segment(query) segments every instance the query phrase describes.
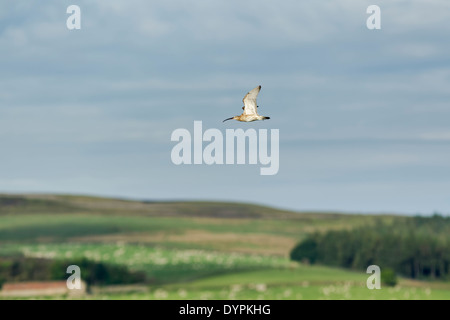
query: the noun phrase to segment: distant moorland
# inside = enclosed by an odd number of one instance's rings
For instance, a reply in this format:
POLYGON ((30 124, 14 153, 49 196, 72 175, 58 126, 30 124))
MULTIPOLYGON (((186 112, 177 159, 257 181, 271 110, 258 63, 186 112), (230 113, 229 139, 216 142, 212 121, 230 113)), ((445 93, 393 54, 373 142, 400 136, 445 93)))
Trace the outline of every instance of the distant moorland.
MULTIPOLYGON (((420 218, 391 215, 348 214, 328 212, 291 212, 252 204, 208 202, 155 202, 68 195, 0 195, 0 284, 7 282, 62 279, 67 275, 61 271, 67 263, 82 264, 82 277, 91 281, 90 293, 78 298, 87 299, 450 299, 450 284, 448 277, 449 219, 441 217, 420 218), (394 270, 399 279, 396 286, 383 285, 381 290, 368 290, 366 268, 369 263, 376 263, 394 270), (407 254, 416 254, 423 259, 406 263, 407 254), (38 267, 49 272, 37 272, 38 267)), ((69 298, 64 295, 44 298, 62 299, 69 298)))

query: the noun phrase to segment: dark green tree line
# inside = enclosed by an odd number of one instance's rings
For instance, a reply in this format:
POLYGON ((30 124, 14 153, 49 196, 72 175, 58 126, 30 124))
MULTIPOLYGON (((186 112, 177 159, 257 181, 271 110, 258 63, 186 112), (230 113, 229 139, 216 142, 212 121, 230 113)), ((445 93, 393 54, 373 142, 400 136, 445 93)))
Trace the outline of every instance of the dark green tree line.
POLYGON ((377 223, 373 225, 350 230, 331 231, 324 233, 314 233, 298 244, 291 252, 291 259, 297 261, 303 261, 360 270, 365 270, 369 265, 376 264, 382 268, 390 268, 400 275, 412 278, 430 278, 437 279, 450 278, 450 218, 436 215, 430 217, 416 217, 408 219, 398 219, 389 224, 377 223))

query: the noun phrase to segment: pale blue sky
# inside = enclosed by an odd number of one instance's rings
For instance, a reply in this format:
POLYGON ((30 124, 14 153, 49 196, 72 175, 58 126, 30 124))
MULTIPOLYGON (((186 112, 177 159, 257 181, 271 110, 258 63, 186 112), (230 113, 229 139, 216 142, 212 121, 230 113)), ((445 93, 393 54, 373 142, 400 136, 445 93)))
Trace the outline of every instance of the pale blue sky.
POLYGON ((360 212, 431 213, 435 211, 450 213, 450 2, 445 0, 417 1, 362 1, 346 0, 324 1, 114 1, 22 1, 4 0, 0 5, 0 192, 49 192, 90 194, 149 199, 194 199, 243 201, 299 210, 326 210, 360 212), (175 166, 170 162, 171 132, 178 128, 192 129, 194 120, 202 120, 204 128, 272 128, 280 130, 280 170, 276 176, 259 176, 259 166, 175 166), (272 117, 269 121, 246 124, 221 120, 240 113, 244 93, 258 85, 263 85, 258 102, 261 114, 272 117), (82 30, 70 32, 66 27, 66 7, 78 3, 82 12, 82 30), (366 9, 371 3, 381 6, 382 30, 368 30, 366 9))

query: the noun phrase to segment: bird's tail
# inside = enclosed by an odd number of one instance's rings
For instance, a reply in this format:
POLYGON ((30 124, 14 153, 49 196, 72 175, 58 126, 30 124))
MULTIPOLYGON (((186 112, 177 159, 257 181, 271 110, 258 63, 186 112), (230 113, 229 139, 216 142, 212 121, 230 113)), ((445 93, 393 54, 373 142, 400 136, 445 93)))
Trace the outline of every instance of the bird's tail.
POLYGON ((263 120, 270 119, 270 117, 263 117, 263 120))

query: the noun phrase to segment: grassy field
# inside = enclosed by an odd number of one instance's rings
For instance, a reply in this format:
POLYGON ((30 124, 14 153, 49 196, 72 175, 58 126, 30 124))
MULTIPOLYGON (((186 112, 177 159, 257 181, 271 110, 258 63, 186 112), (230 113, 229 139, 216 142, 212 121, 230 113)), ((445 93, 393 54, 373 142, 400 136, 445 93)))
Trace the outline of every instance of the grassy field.
POLYGON ((29 257, 76 259, 80 257, 127 266, 131 269, 145 271, 150 280, 149 284, 133 286, 94 288, 92 293, 81 298, 86 299, 450 299, 450 283, 440 282, 424 282, 401 279, 397 287, 378 290, 368 290, 365 284, 368 275, 362 271, 351 271, 320 266, 312 266, 289 262, 288 255, 293 246, 309 232, 348 228, 374 223, 379 219, 389 222, 395 219, 408 219, 391 215, 382 216, 329 213, 295 213, 253 205, 232 203, 178 202, 157 203, 75 196, 36 195, 16 196, 0 196, 0 255, 21 253, 29 257))

